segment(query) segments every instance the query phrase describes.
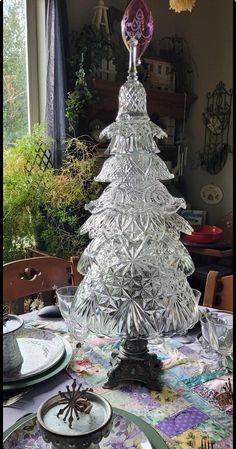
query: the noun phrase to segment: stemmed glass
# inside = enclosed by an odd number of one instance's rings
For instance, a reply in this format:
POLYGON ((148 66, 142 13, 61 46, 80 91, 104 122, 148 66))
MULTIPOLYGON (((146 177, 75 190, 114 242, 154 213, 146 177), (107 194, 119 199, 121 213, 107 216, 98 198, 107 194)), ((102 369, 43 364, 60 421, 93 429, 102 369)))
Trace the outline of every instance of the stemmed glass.
POLYGON ((80 324, 71 318, 70 312, 71 306, 73 302, 78 286, 64 286, 66 287, 61 287, 56 290, 56 294, 60 311, 63 318, 67 326, 69 333, 72 338, 73 343, 75 343, 77 348, 83 347, 84 352, 90 352, 87 347, 85 349, 84 343, 85 339, 88 334, 88 329, 84 326, 80 325, 80 324))

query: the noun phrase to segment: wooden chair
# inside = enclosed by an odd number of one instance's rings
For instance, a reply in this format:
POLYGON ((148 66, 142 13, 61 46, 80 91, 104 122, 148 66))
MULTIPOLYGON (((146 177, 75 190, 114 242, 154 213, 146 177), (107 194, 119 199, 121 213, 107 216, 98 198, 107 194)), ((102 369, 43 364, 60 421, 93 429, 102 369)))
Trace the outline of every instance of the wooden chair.
POLYGON ((219 272, 215 271, 209 271, 207 276, 206 281, 203 300, 203 306, 210 307, 214 307, 223 310, 233 311, 233 275, 220 276, 219 272))
POLYGON ((43 256, 14 261, 3 265, 3 304, 7 304, 9 313, 24 313, 24 299, 33 295, 45 292, 53 292, 59 287, 67 285, 78 285, 82 277, 81 278, 76 268, 76 260, 70 260, 70 261, 55 257, 43 256))
POLYGON ((77 266, 80 258, 79 256, 71 256, 70 259, 69 259, 72 265, 73 278, 74 284, 75 285, 79 285, 83 278, 83 274, 82 276, 77 270, 77 266))
MULTIPOLYGON (((79 284, 83 278, 83 276, 77 271, 77 267, 80 257, 78 256, 72 256, 68 259, 72 264, 72 269, 74 281, 74 285, 79 285, 79 284)), ((49 254, 47 253, 42 251, 35 248, 28 248, 27 253, 27 257, 31 257, 30 258, 34 257, 47 256, 48 258, 49 254)))

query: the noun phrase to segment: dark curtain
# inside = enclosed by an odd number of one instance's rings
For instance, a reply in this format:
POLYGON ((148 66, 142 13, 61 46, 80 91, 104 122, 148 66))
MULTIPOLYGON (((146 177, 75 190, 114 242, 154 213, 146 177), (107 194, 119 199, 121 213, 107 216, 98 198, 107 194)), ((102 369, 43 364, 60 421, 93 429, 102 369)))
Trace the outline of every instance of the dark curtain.
POLYGON ((68 53, 68 29, 66 5, 65 0, 46 0, 46 43, 47 65, 46 92, 46 115, 45 119, 48 125, 48 134, 53 137, 54 141, 51 149, 53 166, 56 168, 60 167, 64 154, 64 146, 63 142, 66 134, 65 111, 65 101, 67 90, 66 65, 66 60, 68 53))

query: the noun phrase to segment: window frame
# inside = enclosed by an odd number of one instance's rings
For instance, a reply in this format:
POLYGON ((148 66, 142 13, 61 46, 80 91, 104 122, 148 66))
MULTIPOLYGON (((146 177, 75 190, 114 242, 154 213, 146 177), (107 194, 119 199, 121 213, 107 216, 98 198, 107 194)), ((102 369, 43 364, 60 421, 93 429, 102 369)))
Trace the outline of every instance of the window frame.
POLYGON ((45 121, 46 91, 46 56, 45 33, 46 11, 45 0, 25 0, 26 24, 26 62, 27 84, 28 126, 29 132, 32 132, 33 125, 36 123, 41 123, 45 121))

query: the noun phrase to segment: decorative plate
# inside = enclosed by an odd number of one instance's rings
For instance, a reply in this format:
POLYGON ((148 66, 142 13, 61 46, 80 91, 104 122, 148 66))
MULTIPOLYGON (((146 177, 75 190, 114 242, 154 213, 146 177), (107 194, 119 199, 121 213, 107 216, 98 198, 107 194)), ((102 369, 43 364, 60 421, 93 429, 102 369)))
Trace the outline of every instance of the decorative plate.
POLYGON ((22 380, 39 374, 49 369, 57 363, 63 356, 65 348, 64 342, 61 337, 58 336, 49 331, 41 329, 36 329, 22 328, 17 337, 17 341, 23 358, 23 362, 20 371, 5 373, 3 377, 4 382, 9 382, 22 380))
POLYGON ((221 202, 223 198, 223 192, 221 188, 219 186, 211 184, 206 184, 208 185, 205 185, 201 188, 200 193, 202 199, 205 203, 215 205, 221 202))
POLYGON ((34 385, 50 378, 57 374, 61 371, 67 366, 71 359, 73 351, 71 346, 67 341, 64 342, 65 348, 64 354, 57 364, 52 367, 46 371, 35 376, 22 380, 10 382, 4 382, 3 385, 3 391, 7 391, 12 390, 19 389, 34 385))
MULTIPOLYGON (((99 443, 100 449, 112 449, 116 448, 123 449, 168 449, 168 446, 154 428, 137 416, 118 408, 113 407, 114 417, 114 424, 111 432, 108 438, 105 438, 99 443)), ((25 449, 26 447, 30 447, 30 449, 51 449, 50 444, 46 444, 43 440, 38 429, 36 421, 36 414, 34 413, 29 416, 21 418, 12 426, 4 432, 3 437, 4 449, 25 449)))
MULTIPOLYGON (((122 415, 114 413, 114 420, 112 430, 107 438, 103 438, 101 442, 99 443, 100 449, 113 449, 119 447, 119 449, 153 449, 145 433, 134 423, 122 415)), ((24 449, 29 446, 32 449, 51 449, 51 443, 46 443, 43 439, 37 425, 36 415, 30 416, 24 424, 15 425, 15 429, 4 439, 4 449, 24 449)))

